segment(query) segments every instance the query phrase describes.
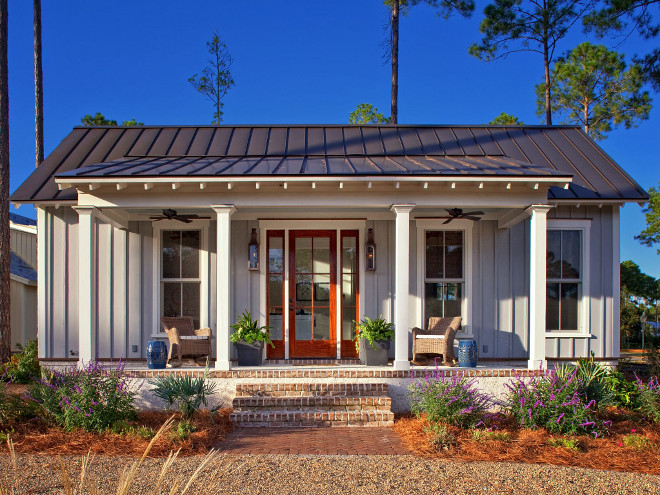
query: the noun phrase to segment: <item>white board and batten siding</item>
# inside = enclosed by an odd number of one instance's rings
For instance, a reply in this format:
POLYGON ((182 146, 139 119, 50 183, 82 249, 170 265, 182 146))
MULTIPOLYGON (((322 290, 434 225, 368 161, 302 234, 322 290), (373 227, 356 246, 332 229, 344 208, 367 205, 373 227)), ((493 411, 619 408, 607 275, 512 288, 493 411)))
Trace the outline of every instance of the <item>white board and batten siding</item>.
MULTIPOLYGON (((141 358, 145 356, 147 342, 160 333, 159 322, 154 312, 154 279, 159 269, 154 260, 153 229, 150 221, 130 221, 125 232, 94 219, 97 239, 96 252, 96 289, 92 302, 97 309, 97 356, 101 358, 141 358)), ((498 229, 496 221, 484 220, 473 224, 469 249, 464 258, 471 257, 471 278, 465 282, 471 285, 470 335, 477 340, 481 357, 500 359, 527 359, 528 337, 529 253, 529 220, 520 222, 509 229, 498 229)), ((40 233, 45 235, 44 252, 39 256, 44 268, 40 274, 40 307, 39 314, 40 356, 48 358, 78 358, 78 268, 77 213, 69 207, 39 209, 40 233)), ((585 257, 589 264, 589 338, 546 338, 546 355, 550 358, 573 358, 587 355, 592 351, 599 357, 618 356, 618 280, 614 271, 618 266, 618 246, 614 242, 618 234, 618 207, 577 207, 560 206, 549 211, 548 219, 590 219, 590 250, 585 257)), ((394 322, 394 266, 395 226, 393 220, 369 219, 367 214, 366 228, 373 228, 377 250, 377 271, 365 273, 364 292, 361 296, 362 314, 373 316, 381 315, 394 322)), ((260 227, 258 220, 232 220, 231 316, 248 309, 253 315, 260 315, 260 272, 248 271, 247 252, 251 229, 260 227)), ((414 218, 410 226, 410 288, 409 303, 410 327, 420 326, 422 294, 416 295, 418 284, 417 242, 417 229, 414 218)), ((213 219, 208 228, 208 299, 206 319, 216 335, 216 228, 213 219)))

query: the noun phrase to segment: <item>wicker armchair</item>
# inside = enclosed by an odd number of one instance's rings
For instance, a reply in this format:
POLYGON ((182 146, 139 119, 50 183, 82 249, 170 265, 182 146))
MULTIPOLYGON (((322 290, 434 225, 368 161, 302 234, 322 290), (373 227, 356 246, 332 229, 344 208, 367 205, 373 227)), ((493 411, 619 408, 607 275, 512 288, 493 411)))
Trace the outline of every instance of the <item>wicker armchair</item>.
POLYGON ((443 357, 443 364, 451 366, 457 363, 453 350, 453 345, 455 336, 460 327, 461 321, 461 317, 450 317, 446 318, 432 317, 429 319, 428 330, 423 330, 416 327, 412 329, 413 349, 413 360, 415 362, 418 354, 441 354, 443 357))
POLYGON ((180 365, 183 356, 190 356, 197 357, 206 356, 210 357, 211 353, 211 340, 212 332, 210 328, 194 329, 193 317, 181 316, 183 317, 161 317, 161 323, 168 337, 170 345, 168 355, 168 365, 172 357, 174 346, 176 346, 178 365, 180 365))

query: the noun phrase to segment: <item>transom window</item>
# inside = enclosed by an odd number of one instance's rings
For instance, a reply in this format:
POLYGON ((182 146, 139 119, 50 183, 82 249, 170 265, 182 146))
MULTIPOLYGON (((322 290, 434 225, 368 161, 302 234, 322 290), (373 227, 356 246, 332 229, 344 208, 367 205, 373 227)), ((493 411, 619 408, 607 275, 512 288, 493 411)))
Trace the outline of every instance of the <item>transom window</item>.
POLYGON ((196 328, 200 328, 200 288, 201 284, 200 267, 201 230, 162 230, 161 235, 161 255, 160 278, 161 316, 192 316, 196 328))
POLYGON ((580 327, 579 309, 583 288, 582 243, 583 230, 547 230, 547 267, 546 271, 547 287, 546 312, 546 331, 566 330, 571 331, 578 331, 580 327))
POLYGON ((425 238, 424 303, 424 326, 428 323, 429 317, 446 317, 461 316, 461 312, 464 290, 464 231, 441 230, 443 231, 425 231, 425 238))

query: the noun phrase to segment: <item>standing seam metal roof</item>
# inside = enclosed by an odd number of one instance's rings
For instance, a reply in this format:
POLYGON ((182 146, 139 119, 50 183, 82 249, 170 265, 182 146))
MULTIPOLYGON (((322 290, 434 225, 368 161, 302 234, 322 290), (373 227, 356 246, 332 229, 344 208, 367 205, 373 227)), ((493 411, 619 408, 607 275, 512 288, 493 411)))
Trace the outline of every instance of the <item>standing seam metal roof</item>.
POLYGON ((549 188, 549 199, 587 199, 645 201, 648 197, 643 189, 591 139, 580 128, 563 126, 430 126, 357 125, 273 126, 120 126, 76 127, 12 195, 11 201, 28 202, 75 200, 76 193, 74 189, 58 190, 54 176, 151 176, 227 175, 231 176, 314 175, 466 175, 544 175, 573 176, 573 181, 568 190, 556 187, 549 188))

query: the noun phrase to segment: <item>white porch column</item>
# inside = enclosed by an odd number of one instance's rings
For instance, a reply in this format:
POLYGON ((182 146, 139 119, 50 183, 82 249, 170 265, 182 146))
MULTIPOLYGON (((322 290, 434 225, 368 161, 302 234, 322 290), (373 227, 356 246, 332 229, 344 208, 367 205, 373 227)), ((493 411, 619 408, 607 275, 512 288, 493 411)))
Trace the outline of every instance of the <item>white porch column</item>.
POLYGON ((232 205, 211 205, 216 213, 217 224, 216 263, 217 304, 216 369, 225 370, 230 370, 230 325, 231 317, 230 313, 231 291, 230 269, 231 255, 230 249, 231 243, 231 214, 237 209, 232 205))
POLYGON ((94 217, 95 207, 85 206, 74 207, 79 216, 78 231, 78 297, 79 367, 96 359, 96 306, 95 302, 96 294, 96 270, 95 263, 96 241, 96 231, 94 223, 94 217))
POLYGON ((529 306, 529 352, 528 369, 539 369, 539 367, 547 368, 545 357, 546 295, 547 213, 551 207, 544 205, 533 205, 529 208, 531 212, 530 227, 530 283, 529 306))
POLYGON ((410 368, 408 349, 408 333, 409 320, 408 316, 409 282, 409 271, 410 239, 409 232, 410 212, 416 206, 413 204, 394 204, 390 209, 396 213, 395 226, 395 341, 395 351, 394 370, 406 370, 410 368))

